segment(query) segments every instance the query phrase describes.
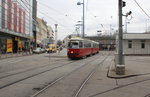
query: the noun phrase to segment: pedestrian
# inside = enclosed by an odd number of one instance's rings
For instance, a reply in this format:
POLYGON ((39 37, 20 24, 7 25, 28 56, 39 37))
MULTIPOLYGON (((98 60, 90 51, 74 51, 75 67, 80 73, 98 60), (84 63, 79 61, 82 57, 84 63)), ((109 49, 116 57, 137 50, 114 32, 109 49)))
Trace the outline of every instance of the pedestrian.
POLYGON ((58 54, 60 54, 60 47, 57 48, 58 54))

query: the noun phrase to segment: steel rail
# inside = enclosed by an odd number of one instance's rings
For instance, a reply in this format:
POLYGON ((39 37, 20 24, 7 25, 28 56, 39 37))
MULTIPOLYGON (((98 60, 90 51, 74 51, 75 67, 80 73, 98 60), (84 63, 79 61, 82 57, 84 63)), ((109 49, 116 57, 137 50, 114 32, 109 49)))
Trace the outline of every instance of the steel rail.
POLYGON ((0 89, 2 89, 9 86, 17 83, 22 81, 36 76, 44 73, 55 69, 58 68, 65 66, 66 65, 68 65, 75 62, 70 62, 65 64, 64 64, 60 66, 59 66, 46 70, 39 73, 34 74, 29 76, 16 81, 12 82, 9 83, 1 86, 0 85, 0 89))
POLYGON ((87 61, 89 62, 83 63, 85 64, 72 71, 56 79, 49 84, 47 86, 36 93, 30 96, 31 97, 36 97, 40 94, 44 92, 44 91, 52 86, 64 78, 68 76, 74 72, 78 70, 87 65, 90 65, 88 64, 95 60, 97 60, 97 59, 99 56, 98 57, 93 59, 94 60, 87 61))
MULTIPOLYGON (((32 68, 22 71, 11 74, 3 76, 0 77, 0 79, 2 79, 12 76, 23 73, 37 69, 42 68, 50 65, 46 63, 48 62, 42 63, 47 65, 45 65, 32 68)), ((55 63, 59 61, 62 61, 60 60, 54 60, 57 61, 53 63, 55 63)), ((63 60, 63 59, 62 58, 62 60, 63 60)))
POLYGON ((100 65, 108 58, 108 54, 100 63, 95 66, 95 67, 89 74, 85 79, 84 81, 79 88, 75 94, 74 97, 78 97, 79 93, 81 92, 85 85, 92 76, 97 70, 100 65))
POLYGON ((12 85, 22 81, 36 76, 42 74, 46 72, 48 72, 55 69, 68 65, 72 63, 78 62, 76 61, 71 61, 71 62, 63 64, 63 65, 52 68, 51 68, 47 70, 45 70, 41 72, 34 74, 24 78, 11 82, 7 84, 3 85, 0 86, 0 89, 3 89, 4 88, 12 85))

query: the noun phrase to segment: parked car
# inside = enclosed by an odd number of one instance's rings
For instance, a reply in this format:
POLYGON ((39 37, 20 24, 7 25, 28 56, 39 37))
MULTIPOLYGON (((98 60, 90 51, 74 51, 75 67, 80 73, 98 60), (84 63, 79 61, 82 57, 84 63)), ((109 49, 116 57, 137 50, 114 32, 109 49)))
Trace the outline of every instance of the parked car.
POLYGON ((34 51, 33 49, 33 53, 38 54, 42 53, 42 49, 38 47, 38 49, 37 47, 34 51))
POLYGON ((45 53, 46 51, 46 49, 45 48, 41 48, 42 53, 45 53))

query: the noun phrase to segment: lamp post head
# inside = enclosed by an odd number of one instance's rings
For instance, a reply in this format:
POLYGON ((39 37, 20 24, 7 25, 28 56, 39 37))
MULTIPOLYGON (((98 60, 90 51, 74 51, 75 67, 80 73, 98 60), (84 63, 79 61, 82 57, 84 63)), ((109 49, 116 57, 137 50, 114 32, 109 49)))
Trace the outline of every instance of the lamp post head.
POLYGON ((77 1, 77 5, 80 5, 84 3, 78 2, 77 1))
POLYGON ((130 11, 129 10, 128 15, 131 15, 132 13, 132 11, 130 11))
POLYGON ((97 30, 97 32, 103 32, 101 30, 97 30))

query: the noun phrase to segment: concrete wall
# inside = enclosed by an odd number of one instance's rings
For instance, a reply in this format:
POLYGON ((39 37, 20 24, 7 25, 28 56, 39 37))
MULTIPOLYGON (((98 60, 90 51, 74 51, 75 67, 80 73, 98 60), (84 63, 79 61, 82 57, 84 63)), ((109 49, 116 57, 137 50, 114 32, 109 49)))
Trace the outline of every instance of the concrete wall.
MULTIPOLYGON (((123 40, 123 48, 124 54, 129 55, 127 54, 136 55, 150 55, 150 40, 145 40, 145 48, 141 48, 141 40, 140 39, 138 40, 132 40, 132 48, 128 48, 128 40, 123 40)), ((130 38, 130 40, 131 40, 131 39, 130 38)))
POLYGON ((123 35, 123 39, 150 39, 150 33, 124 33, 123 35))

